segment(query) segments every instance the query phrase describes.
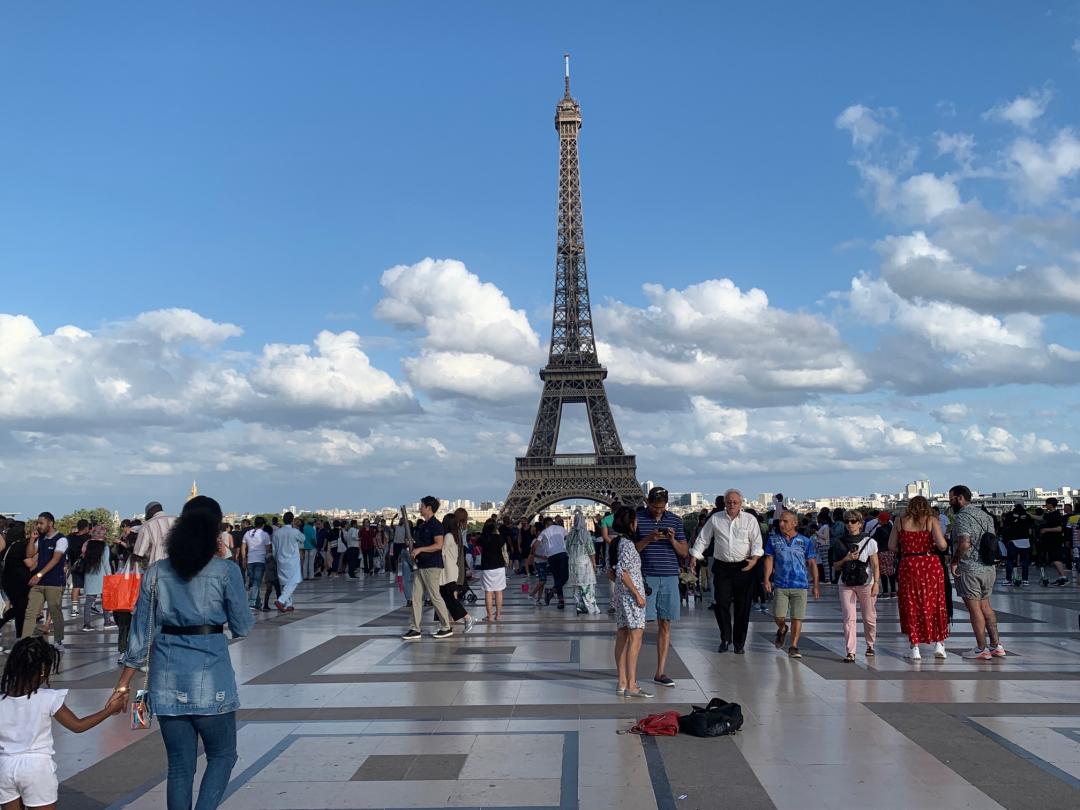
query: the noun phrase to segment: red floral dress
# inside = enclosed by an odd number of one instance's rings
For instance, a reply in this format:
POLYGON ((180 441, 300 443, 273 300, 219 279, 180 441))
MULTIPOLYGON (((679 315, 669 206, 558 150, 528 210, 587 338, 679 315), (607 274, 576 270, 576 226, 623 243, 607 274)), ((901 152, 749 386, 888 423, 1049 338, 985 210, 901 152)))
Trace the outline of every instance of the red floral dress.
POLYGON ((949 631, 945 599, 943 569, 939 557, 932 550, 932 538, 930 530, 908 531, 900 528, 899 535, 901 557, 899 567, 899 582, 898 595, 901 631, 909 637, 912 645, 939 642, 948 637, 949 631))

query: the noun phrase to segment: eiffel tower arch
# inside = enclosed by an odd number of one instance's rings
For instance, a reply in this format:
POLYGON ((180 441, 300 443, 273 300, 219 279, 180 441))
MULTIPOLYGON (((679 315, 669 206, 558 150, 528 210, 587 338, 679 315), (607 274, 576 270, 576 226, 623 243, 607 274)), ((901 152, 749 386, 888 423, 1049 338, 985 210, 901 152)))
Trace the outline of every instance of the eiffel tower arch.
POLYGON ((556 106, 555 125, 559 136, 560 152, 556 265, 551 345, 548 362, 539 374, 544 386, 527 454, 516 459, 514 483, 501 512, 515 520, 533 516, 550 504, 569 499, 589 499, 610 505, 616 497, 622 504, 637 505, 643 497, 637 478, 635 457, 624 452, 603 384, 607 372, 597 359, 587 278, 580 187, 578 136, 582 123, 580 106, 570 93, 569 56, 565 57, 565 93, 556 106), (585 404, 593 445, 593 453, 556 453, 563 407, 574 402, 585 404))

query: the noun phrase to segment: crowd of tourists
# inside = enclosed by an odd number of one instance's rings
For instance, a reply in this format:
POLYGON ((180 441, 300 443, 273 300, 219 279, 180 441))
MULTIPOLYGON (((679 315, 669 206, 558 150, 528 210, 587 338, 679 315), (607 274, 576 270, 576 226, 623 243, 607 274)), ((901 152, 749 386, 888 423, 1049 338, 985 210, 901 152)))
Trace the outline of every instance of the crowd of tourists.
POLYGON ((156 715, 168 757, 167 807, 190 808, 200 743, 206 758, 197 807, 218 807, 235 764, 238 691, 225 636, 245 637, 260 611, 293 612, 296 588, 303 580, 355 579, 389 573, 403 593, 411 617, 404 641, 421 641, 426 608, 434 610, 436 641, 503 619, 508 576, 519 575, 535 609, 573 605, 577 615, 599 615, 604 601, 615 625, 616 694, 630 698, 652 698, 654 688, 638 682, 638 661, 647 622, 655 622, 657 651, 653 685, 675 687, 666 670, 672 627, 690 601, 711 593, 720 639, 718 652, 744 655, 753 607, 773 616, 775 646, 797 660, 808 601, 834 585, 842 614, 846 662, 855 662, 860 618, 866 658, 875 656, 878 599, 896 599, 909 660, 921 661, 923 645, 939 660, 946 658, 954 588, 969 616, 974 643, 963 658, 988 661, 1008 656, 989 600, 1002 569, 1007 586, 1028 587, 1031 566, 1040 568, 1042 585, 1067 586, 1080 542, 1080 514, 1051 498, 1033 514, 1020 504, 999 518, 974 505, 970 489, 960 484, 949 491, 949 509, 942 513, 922 497, 911 498, 901 513, 838 510, 802 515, 787 507, 781 494, 765 515, 748 508, 734 488, 689 522, 669 510, 667 490, 653 486, 642 504, 616 504, 591 526, 582 514, 518 522, 491 517, 477 528, 462 508, 438 518, 441 503, 431 495, 421 500, 419 519, 306 520, 291 513, 225 525, 219 503, 202 495, 190 499, 175 519, 157 501, 147 504, 143 520, 125 520, 111 541, 104 526, 80 519, 66 536, 48 511, 29 524, 8 520, 0 524, 0 586, 5 597, 0 629, 11 623, 16 641, 6 657, 0 692, 0 805, 50 806, 57 797, 51 721, 78 733, 130 708, 134 727, 156 715), (101 710, 80 719, 65 704, 66 690, 49 687, 64 651, 65 604, 86 632, 116 632, 120 671, 116 687, 101 710), (131 603, 107 610, 105 581, 119 572, 121 581, 140 574, 131 603), (483 593, 483 616, 470 613, 477 584, 483 593), (131 682, 142 673, 144 688, 131 695, 131 682))

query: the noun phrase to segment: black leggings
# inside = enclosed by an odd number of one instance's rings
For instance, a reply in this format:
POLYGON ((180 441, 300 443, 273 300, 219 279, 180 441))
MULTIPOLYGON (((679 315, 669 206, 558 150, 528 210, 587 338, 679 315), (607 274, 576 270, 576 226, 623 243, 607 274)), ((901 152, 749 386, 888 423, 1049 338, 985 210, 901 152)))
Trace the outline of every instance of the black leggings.
POLYGON ((452 620, 456 622, 467 616, 467 611, 458 598, 458 591, 459 587, 456 581, 439 586, 439 591, 445 601, 447 608, 452 620))
POLYGON ((897 592, 897 578, 896 574, 890 574, 892 575, 882 573, 880 579, 880 592, 882 595, 897 592))
POLYGON ((9 621, 14 620, 15 634, 17 639, 21 638, 22 630, 28 601, 29 589, 21 593, 16 593, 12 592, 7 594, 12 606, 0 616, 0 628, 9 621))

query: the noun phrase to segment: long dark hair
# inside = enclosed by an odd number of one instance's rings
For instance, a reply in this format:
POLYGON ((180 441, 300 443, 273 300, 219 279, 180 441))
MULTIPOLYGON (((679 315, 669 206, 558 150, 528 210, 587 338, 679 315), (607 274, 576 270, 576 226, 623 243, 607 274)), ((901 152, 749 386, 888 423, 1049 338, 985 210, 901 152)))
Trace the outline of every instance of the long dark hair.
POLYGON ((632 542, 634 541, 634 529, 636 518, 636 510, 628 506, 618 506, 614 512, 612 526, 612 530, 615 536, 608 545, 609 566, 614 570, 618 561, 618 547, 623 537, 632 542))
POLYGON ((87 544, 86 551, 84 558, 84 565, 83 570, 88 574, 95 572, 101 564, 105 549, 105 542, 96 540, 90 540, 87 544))
POLYGON ((185 504, 179 517, 170 529, 166 543, 167 553, 173 568, 184 581, 189 581, 205 567, 217 554, 219 529, 222 518, 222 510, 217 501, 207 496, 196 496, 185 504))
POLYGON ((61 653, 42 637, 32 637, 18 640, 8 655, 0 682, 0 692, 3 698, 29 696, 43 686, 49 686, 49 676, 57 672, 59 668, 61 653))

